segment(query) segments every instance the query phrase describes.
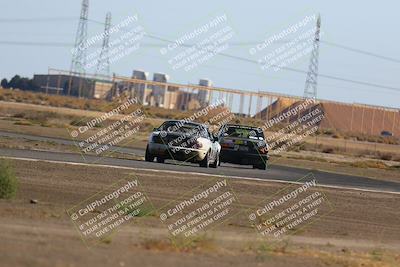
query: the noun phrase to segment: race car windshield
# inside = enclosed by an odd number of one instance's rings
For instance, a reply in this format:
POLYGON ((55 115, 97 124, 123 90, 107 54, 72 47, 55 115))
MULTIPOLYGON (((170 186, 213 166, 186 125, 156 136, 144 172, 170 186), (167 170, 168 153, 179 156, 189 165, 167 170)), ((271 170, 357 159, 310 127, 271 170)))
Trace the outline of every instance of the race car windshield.
POLYGON ((202 132, 205 130, 198 126, 200 125, 186 123, 184 124, 176 122, 166 122, 161 126, 159 130, 169 132, 182 133, 191 134, 195 134, 198 132, 202 132))
POLYGON ((224 136, 235 137, 251 139, 259 139, 263 140, 264 139, 264 135, 263 132, 259 132, 257 129, 245 128, 232 127, 228 127, 226 130, 226 133, 225 131, 224 136))

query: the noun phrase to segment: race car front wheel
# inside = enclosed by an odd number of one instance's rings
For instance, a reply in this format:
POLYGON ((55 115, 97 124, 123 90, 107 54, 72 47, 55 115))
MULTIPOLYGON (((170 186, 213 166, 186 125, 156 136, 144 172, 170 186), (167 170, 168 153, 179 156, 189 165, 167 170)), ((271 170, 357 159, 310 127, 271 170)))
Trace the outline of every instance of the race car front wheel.
POLYGON ((218 168, 216 167, 220 166, 219 154, 217 154, 215 160, 214 161, 210 166, 210 167, 214 168, 218 168))
POLYGON ((153 162, 155 157, 149 152, 149 149, 147 145, 145 155, 145 161, 152 162, 153 162))
POLYGON ((200 167, 208 168, 209 166, 209 152, 207 152, 207 153, 203 160, 199 163, 200 167))

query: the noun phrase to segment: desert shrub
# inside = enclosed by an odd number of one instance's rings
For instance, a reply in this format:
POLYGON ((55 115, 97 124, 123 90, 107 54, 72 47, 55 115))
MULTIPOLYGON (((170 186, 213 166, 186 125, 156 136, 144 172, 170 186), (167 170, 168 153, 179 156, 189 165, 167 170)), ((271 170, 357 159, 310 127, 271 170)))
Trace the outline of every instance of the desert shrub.
POLYGON ((13 168, 4 160, 0 160, 0 198, 9 199, 15 197, 17 191, 18 183, 13 168))
POLYGON ((307 147, 305 142, 303 142, 299 144, 299 150, 307 150, 307 147))
POLYGON ((335 133, 336 132, 332 129, 328 128, 329 129, 323 129, 323 134, 327 135, 331 135, 335 133))
MULTIPOLYGON (((69 122, 71 123, 68 123, 72 126, 86 126, 88 122, 93 120, 96 118, 92 117, 86 117, 84 118, 76 118, 69 122)), ((102 128, 106 125, 104 123, 100 122, 101 123, 97 123, 92 127, 97 128, 102 128)))
POLYGON ((141 129, 144 131, 148 131, 146 132, 152 131, 153 128, 155 128, 155 125, 151 124, 153 123, 147 122, 143 122, 141 125, 141 129))
POLYGON ((292 151, 299 152, 300 150, 299 146, 297 145, 296 145, 289 147, 289 149, 287 150, 292 151))
POLYGON ((382 160, 390 160, 392 159, 392 155, 388 153, 383 153, 379 155, 379 158, 382 160))
POLYGON ((32 122, 28 121, 18 121, 13 124, 15 125, 30 126, 34 125, 33 124, 32 122))
POLYGON ((324 153, 334 153, 334 149, 332 147, 328 147, 326 148, 325 148, 321 151, 324 153))
POLYGON ((45 122, 49 119, 57 119, 61 117, 60 115, 55 112, 42 111, 38 111, 36 112, 32 112, 26 115, 25 118, 36 122, 45 122))
POLYGON ((399 145, 400 143, 400 139, 397 137, 392 136, 390 137, 381 137, 382 141, 382 143, 394 145, 399 145))
POLYGON ((368 161, 357 161, 350 164, 352 167, 365 168, 371 168, 386 169, 388 166, 382 162, 370 160, 366 160, 368 161))
POLYGON ((239 124, 241 122, 240 119, 236 118, 232 121, 235 121, 233 122, 239 124))
POLYGON ((17 113, 12 116, 15 118, 25 118, 26 116, 27 115, 23 112, 19 113, 17 113))
POLYGON ((77 119, 73 119, 70 123, 70 125, 75 126, 84 126, 86 125, 86 121, 81 119, 82 118, 75 118, 77 119))

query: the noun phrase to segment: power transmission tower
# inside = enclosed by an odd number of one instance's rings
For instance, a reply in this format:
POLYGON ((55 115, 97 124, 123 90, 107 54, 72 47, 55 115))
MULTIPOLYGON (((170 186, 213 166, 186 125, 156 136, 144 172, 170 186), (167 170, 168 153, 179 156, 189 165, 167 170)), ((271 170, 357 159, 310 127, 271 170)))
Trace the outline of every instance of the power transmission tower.
POLYGON ((305 86, 304 95, 305 98, 314 98, 314 100, 317 96, 317 82, 318 76, 319 54, 320 32, 321 22, 321 18, 319 14, 318 17, 316 26, 316 30, 313 44, 313 48, 310 60, 309 69, 307 75, 305 86))
POLYGON ((96 75, 99 74, 103 74, 107 76, 110 76, 110 70, 109 49, 110 32, 111 24, 111 14, 109 11, 106 16, 105 24, 103 41, 102 48, 100 55, 98 59, 97 67, 96 71, 96 75))
POLYGON ((89 0, 83 0, 82 3, 81 11, 78 28, 77 30, 74 49, 72 54, 71 71, 72 72, 85 73, 87 47, 85 47, 87 39, 87 28, 89 4, 89 0))

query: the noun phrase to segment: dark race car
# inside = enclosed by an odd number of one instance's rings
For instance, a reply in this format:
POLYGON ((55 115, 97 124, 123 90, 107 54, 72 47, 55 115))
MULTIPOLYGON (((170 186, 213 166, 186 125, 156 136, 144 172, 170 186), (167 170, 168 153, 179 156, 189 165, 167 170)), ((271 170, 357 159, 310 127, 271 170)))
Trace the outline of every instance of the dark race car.
POLYGON ((220 161, 222 162, 245 165, 251 165, 255 168, 260 169, 267 169, 268 151, 268 146, 265 140, 263 131, 260 128, 249 126, 228 124, 221 127, 218 133, 219 142, 221 146, 220 161))

